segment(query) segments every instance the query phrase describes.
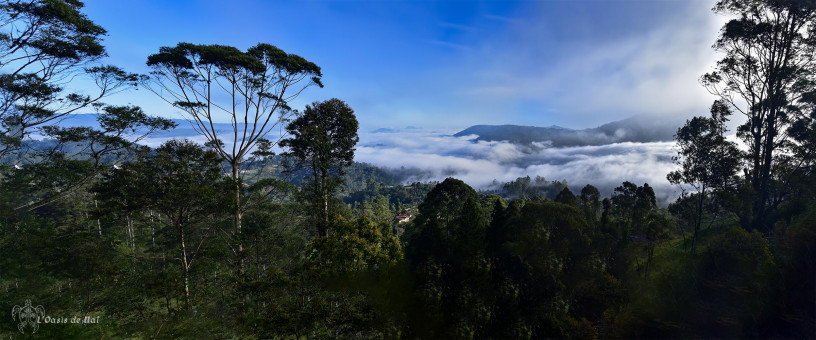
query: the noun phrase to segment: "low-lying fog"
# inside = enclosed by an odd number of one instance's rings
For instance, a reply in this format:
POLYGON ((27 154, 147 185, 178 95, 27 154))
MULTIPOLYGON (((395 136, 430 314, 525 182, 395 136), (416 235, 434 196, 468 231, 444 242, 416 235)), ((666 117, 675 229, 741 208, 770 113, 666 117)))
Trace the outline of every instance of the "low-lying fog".
POLYGON ((577 193, 586 184, 592 184, 599 188, 603 195, 610 195, 613 188, 628 180, 639 185, 647 183, 654 187, 659 200, 665 202, 677 196, 679 190, 667 182, 666 174, 676 168, 670 158, 676 154, 674 142, 624 142, 597 146, 551 147, 545 144, 519 145, 506 142, 475 141, 476 135, 457 137, 452 136, 455 131, 434 131, 419 129, 405 129, 373 133, 361 133, 355 160, 389 168, 417 169, 417 174, 407 181, 439 181, 447 177, 456 177, 478 189, 492 189, 494 181, 505 182, 526 176, 541 176, 549 180, 566 180, 572 191, 577 193))

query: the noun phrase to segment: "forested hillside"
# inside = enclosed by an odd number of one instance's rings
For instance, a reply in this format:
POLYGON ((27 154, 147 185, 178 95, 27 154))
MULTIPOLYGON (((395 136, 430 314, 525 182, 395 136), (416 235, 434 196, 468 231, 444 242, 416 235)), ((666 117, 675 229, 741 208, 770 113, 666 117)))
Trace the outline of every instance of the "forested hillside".
POLYGON ((101 39, 107 32, 85 15, 81 2, 64 0, 2 1, 0 8, 0 302, 2 338, 267 339, 371 339, 692 338, 811 338, 816 336, 816 28, 816 3, 804 0, 720 0, 714 11, 734 16, 723 28, 715 47, 724 57, 702 81, 717 98, 709 113, 688 120, 676 131, 677 169, 665 175, 684 193, 667 207, 660 207, 649 183, 631 183, 624 177, 608 198, 592 185, 570 188, 567 183, 526 176, 481 192, 453 177, 438 183, 406 183, 399 170, 386 170, 353 161, 359 125, 354 109, 341 99, 320 100, 293 111, 288 104, 309 87, 323 87, 320 66, 264 42, 243 51, 233 46, 184 44, 159 48, 145 61, 155 71, 149 78, 99 63, 106 52, 101 39), (152 134, 175 128, 173 120, 149 115, 136 105, 119 106, 103 103, 109 94, 136 86, 161 96, 186 113, 207 144, 172 139, 153 149, 138 143, 152 134), (94 126, 60 127, 55 121, 71 113, 99 109, 94 126), (70 81, 76 76, 95 78, 96 92, 74 93, 70 81), (211 126, 214 109, 233 118, 233 129, 223 132, 211 126), (728 138, 727 121, 740 122, 736 135, 743 147, 728 138), (265 139, 273 127, 285 132, 283 139, 265 139), (33 142, 35 133, 48 140, 33 142))

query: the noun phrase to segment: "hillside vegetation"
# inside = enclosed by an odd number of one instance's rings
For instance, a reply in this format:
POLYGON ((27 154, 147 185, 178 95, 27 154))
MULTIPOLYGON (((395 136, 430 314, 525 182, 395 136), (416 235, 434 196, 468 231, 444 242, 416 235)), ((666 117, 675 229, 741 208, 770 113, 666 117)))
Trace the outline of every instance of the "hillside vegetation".
MULTIPOLYGON (((147 59, 151 78, 100 63, 106 31, 84 15, 79 0, 0 1, 0 271, 0 307, 13 314, 0 325, 2 338, 271 339, 797 338, 816 336, 816 64, 816 3, 804 0, 720 0, 714 10, 729 16, 714 47, 725 56, 701 82, 717 98, 708 114, 697 116, 674 128, 677 168, 665 176, 684 193, 667 207, 659 207, 652 185, 622 180, 608 198, 592 185, 570 188, 567 183, 526 176, 481 193, 455 177, 436 183, 404 183, 406 169, 388 171, 354 161, 359 125, 353 107, 338 98, 316 101, 297 111, 288 106, 306 88, 323 86, 320 66, 264 42, 243 50, 231 46, 184 43, 159 48, 147 59), (178 124, 168 119, 150 116, 137 106, 104 104, 106 96, 139 85, 186 113, 205 144, 174 138, 152 149, 139 143, 178 124), (99 111, 94 124, 59 126, 58 119, 93 108, 99 111), (75 94, 68 85, 78 76, 91 77, 98 90, 75 94), (232 118, 225 133, 215 128, 213 109, 232 118), (737 134, 746 149, 727 138, 727 121, 738 121, 737 134)), ((552 144, 591 143, 607 138, 663 139, 666 131, 631 130, 637 123, 627 121, 580 132, 557 128, 498 128, 500 139, 510 133, 524 143, 546 137, 552 144)))

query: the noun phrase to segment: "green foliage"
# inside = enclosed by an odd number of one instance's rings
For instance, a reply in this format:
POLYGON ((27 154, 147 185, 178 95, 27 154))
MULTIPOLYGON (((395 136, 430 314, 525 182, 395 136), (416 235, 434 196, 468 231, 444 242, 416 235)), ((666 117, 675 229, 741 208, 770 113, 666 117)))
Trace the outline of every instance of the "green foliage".
POLYGON ((775 314, 778 319, 771 324, 781 335, 791 337, 807 337, 816 327, 816 306, 812 302, 816 297, 816 278, 813 274, 816 270, 816 208, 812 205, 792 218, 792 223, 784 228, 783 234, 779 235, 776 243, 773 248, 776 262, 780 269, 782 276, 782 283, 776 288, 779 295, 774 298, 776 309, 775 314))
POLYGON ((135 84, 138 77, 113 66, 101 66, 94 63, 106 54, 101 42, 106 31, 86 17, 81 11, 84 6, 81 2, 57 0, 41 0, 37 1, 5 1, 0 4, 0 72, 0 133, 0 159, 20 150, 23 142, 34 132, 40 133, 58 118, 83 109, 98 108, 105 105, 100 101, 105 97, 121 91, 135 84), (91 94, 74 93, 67 87, 68 79, 80 75, 89 76, 98 88, 91 94))
POLYGON ((357 213, 361 216, 367 217, 376 222, 380 222, 389 223, 394 218, 395 214, 390 206, 388 197, 382 195, 378 195, 370 199, 362 202, 357 208, 357 213))
POLYGON ((171 140, 158 148, 155 153, 143 152, 136 161, 123 164, 121 168, 108 173, 95 188, 96 196, 101 203, 102 212, 111 212, 128 215, 135 213, 140 216, 134 218, 157 220, 160 225, 183 229, 190 225, 204 222, 210 217, 224 212, 224 207, 229 205, 224 200, 224 184, 218 157, 213 151, 206 151, 199 146, 188 141, 171 140))
POLYGON ((484 254, 487 217, 478 202, 478 196, 475 191, 460 180, 448 178, 429 192, 425 200, 419 207, 419 214, 414 225, 415 231, 408 236, 405 255, 415 276, 413 295, 416 299, 408 311, 408 337, 445 337, 472 338, 484 333, 485 322, 490 319, 489 301, 485 298, 489 289, 490 269, 489 262, 484 254))
MULTIPOLYGON (((548 181, 540 176, 536 176, 533 180, 529 176, 516 178, 516 180, 501 184, 499 189, 496 193, 505 198, 510 199, 525 198, 544 197, 552 199, 567 186, 566 182, 556 181, 548 181)), ((494 185, 498 186, 500 184, 494 181, 494 185)))
POLYGON ((609 214, 613 216, 607 216, 607 223, 614 221, 609 217, 614 217, 617 226, 613 227, 618 235, 626 238, 643 224, 646 217, 650 212, 657 208, 656 200, 654 190, 646 183, 642 186, 626 181, 620 187, 616 187, 609 203, 609 214))
POLYGON ((596 222, 599 218, 602 211, 601 210, 602 205, 600 199, 601 195, 598 189, 594 186, 588 184, 582 189, 578 198, 579 202, 587 217, 587 220, 591 222, 596 222))
POLYGON ((615 317, 617 336, 646 338, 671 336, 682 337, 694 336, 711 337, 767 337, 781 330, 766 328, 772 312, 771 299, 778 279, 777 268, 767 242, 758 232, 750 233, 738 227, 730 227, 702 234, 701 253, 698 260, 681 255, 675 244, 661 247, 655 253, 656 261, 662 262, 648 281, 631 281, 638 294, 632 296, 632 304, 615 317))
MULTIPOLYGON (((206 145, 214 150, 230 166, 233 189, 233 221, 234 231, 231 240, 238 267, 242 266, 243 248, 242 221, 243 215, 252 205, 263 204, 262 195, 245 196, 243 185, 246 172, 244 162, 267 158, 274 143, 264 138, 276 128, 280 129, 294 115, 288 103, 313 84, 322 87, 320 67, 299 56, 286 53, 270 44, 260 43, 243 52, 232 46, 180 43, 173 47, 161 47, 157 53, 147 57, 147 65, 152 68, 152 78, 142 76, 141 81, 150 91, 183 111, 190 117, 195 129, 207 140, 206 145), (214 127, 214 118, 224 113, 231 118, 232 130, 225 136, 231 143, 230 147, 223 141, 225 135, 214 127)), ((325 207, 329 201, 327 196, 323 201, 325 207)))
POLYGON ((100 42, 106 31, 81 13, 83 4, 76 1, 43 0, 39 1, 3 1, 0 5, 0 102, 0 162, 14 166, 0 166, 0 184, 3 188, 1 215, 18 216, 64 199, 79 190, 104 169, 103 162, 124 157, 135 149, 133 143, 157 129, 168 129, 174 126, 169 120, 147 116, 138 107, 105 105, 101 100, 134 85, 138 77, 113 66, 95 64, 106 53, 100 42), (86 127, 72 128, 61 128, 53 124, 60 118, 68 114, 91 108, 104 110, 100 120, 101 130, 86 127), (70 92, 71 79, 78 76, 88 76, 98 88, 95 92, 87 94, 70 92), (34 133, 52 139, 47 148, 32 150, 28 147, 35 142, 29 136, 34 133))
POLYGON ((340 219, 333 221, 329 228, 329 236, 312 240, 311 251, 308 259, 315 270, 322 273, 333 274, 353 273, 371 269, 376 269, 380 266, 391 264, 402 258, 402 251, 399 242, 393 234, 389 223, 383 222, 374 222, 364 216, 354 221, 347 221, 340 219))
POLYGON ((569 205, 577 205, 578 203, 578 199, 572 192, 568 187, 565 187, 556 197, 553 201, 569 205))
POLYGON ((604 310, 612 306, 621 298, 620 283, 605 271, 605 247, 602 242, 594 243, 602 237, 586 220, 583 213, 574 207, 556 203, 528 203, 520 208, 513 202, 500 220, 494 220, 491 234, 500 239, 491 239, 496 259, 494 281, 499 293, 496 304, 499 311, 492 323, 494 337, 574 337, 597 336, 597 330, 589 325, 595 320, 599 320, 604 310))
MULTIPOLYGON (((711 117, 694 117, 678 130, 676 134, 678 153, 673 159, 681 168, 671 172, 666 176, 670 183, 674 184, 691 186, 695 190, 696 202, 693 215, 688 208, 681 211, 687 215, 692 214, 692 228, 694 232, 692 240, 692 255, 696 250, 696 241, 704 216, 705 203, 709 203, 714 199, 708 197, 711 191, 725 192, 733 189, 737 181, 735 177, 737 169, 741 162, 742 153, 737 147, 736 143, 726 140, 725 134, 726 130, 725 124, 732 113, 730 107, 724 101, 715 101, 711 109, 711 117)), ((684 196, 680 199, 687 199, 684 188, 684 196)))
POLYGON ((713 72, 705 74, 701 79, 704 86, 719 98, 715 106, 720 104, 743 114, 746 118, 737 129, 737 135, 747 147, 745 179, 757 195, 751 200, 752 210, 746 227, 767 232, 772 229, 774 211, 790 190, 797 187, 793 181, 812 152, 797 154, 807 143, 809 111, 813 110, 813 90, 816 83, 816 65, 811 61, 816 47, 816 5, 806 0, 720 0, 714 8, 715 12, 728 15, 732 18, 722 28, 714 48, 724 54, 713 72))
POLYGON ((352 164, 356 143, 360 140, 357 134, 358 124, 354 112, 347 104, 336 98, 321 102, 316 102, 307 106, 303 114, 287 125, 287 132, 293 136, 283 140, 279 144, 289 150, 283 155, 294 158, 297 163, 296 167, 305 167, 311 170, 311 179, 307 185, 309 194, 308 199, 312 205, 316 220, 317 231, 319 236, 325 236, 330 216, 329 205, 329 198, 333 196, 341 183, 344 172, 344 168, 352 164))
MULTIPOLYGON (((103 322, 95 325, 42 325, 37 335, 53 338, 611 338, 810 338, 816 317, 816 209, 814 205, 814 122, 816 118, 812 64, 774 64, 782 59, 753 58, 751 53, 787 53, 791 61, 803 61, 813 51, 813 7, 802 1, 722 0, 715 10, 739 15, 727 23, 716 46, 727 55, 702 81, 721 95, 709 118, 695 117, 677 132, 679 169, 667 177, 673 182, 699 186, 666 209, 658 209, 653 188, 624 181, 609 199, 587 184, 577 197, 563 182, 527 177, 494 185, 494 192, 479 193, 460 180, 399 185, 419 169, 382 169, 352 162, 358 124, 352 110, 338 99, 314 103, 296 117, 287 104, 309 85, 322 86, 320 68, 304 59, 263 43, 244 51, 229 46, 180 43, 148 58, 157 86, 169 92, 177 107, 190 114, 208 141, 205 148, 187 141, 171 141, 154 150, 133 144, 155 130, 172 128, 171 121, 150 117, 135 106, 106 106, 94 95, 67 93, 61 81, 84 72, 96 79, 103 93, 123 88, 140 78, 113 67, 91 64, 105 54, 100 40, 105 31, 81 14, 82 3, 73 0, 3 1, 0 13, 0 95, 0 269, 0 305, 11 307, 31 298, 51 315, 98 315, 103 322), (209 128, 210 110, 223 98, 235 99, 233 151, 209 128), (750 145, 743 179, 735 176, 739 152, 724 138, 726 118, 734 110, 751 117, 737 132, 750 145), (52 120, 86 106, 101 109, 100 129, 49 127, 52 120), (270 129, 286 122, 292 136, 281 143, 290 159, 274 154, 275 143, 262 138, 270 129), (186 97, 220 89, 217 82, 237 86, 240 96, 186 97), (405 209, 415 215, 412 222, 391 225, 394 214, 405 209), (744 107, 732 98, 752 91, 760 98, 744 107), (776 86, 760 94, 742 78, 776 86), (298 161, 309 169, 284 173, 289 161, 298 161), (36 130, 52 139, 32 142, 26 136, 36 130), (744 226, 752 225, 766 234, 737 227, 737 217, 744 226), (315 236, 309 228, 321 220, 323 229, 315 236), (783 25, 769 22, 770 15, 785 19, 783 25), (695 231, 691 241, 678 225, 695 231), (699 252, 688 257, 688 243, 699 252)), ((19 337, 13 322, 0 323, 0 337, 19 337)))
POLYGON ((501 213, 507 206, 507 202, 500 196, 493 194, 488 194, 480 197, 480 203, 481 207, 485 212, 486 216, 490 216, 491 221, 496 215, 496 214, 501 213))
POLYGON ((351 193, 344 198, 344 202, 354 206, 367 201, 372 201, 378 197, 383 196, 387 198, 390 207, 394 210, 400 210, 403 208, 415 208, 419 206, 430 191, 432 190, 436 183, 421 183, 417 182, 404 185, 387 185, 387 183, 377 182, 372 180, 366 185, 365 189, 351 193))
POLYGON ((144 84, 154 93, 175 105, 193 118, 193 123, 209 142, 215 145, 219 155, 233 167, 233 178, 237 179, 240 166, 245 157, 249 157, 256 145, 275 127, 279 128, 291 115, 288 102, 296 97, 306 88, 312 85, 322 86, 320 67, 299 56, 287 53, 269 44, 261 43, 243 52, 232 46, 180 43, 173 47, 161 47, 158 53, 148 56, 147 63, 153 70, 153 79, 143 79, 144 84), (236 145, 233 149, 217 143, 223 138, 213 127, 213 107, 219 110, 229 107, 226 113, 232 117, 233 131, 231 141, 236 145))

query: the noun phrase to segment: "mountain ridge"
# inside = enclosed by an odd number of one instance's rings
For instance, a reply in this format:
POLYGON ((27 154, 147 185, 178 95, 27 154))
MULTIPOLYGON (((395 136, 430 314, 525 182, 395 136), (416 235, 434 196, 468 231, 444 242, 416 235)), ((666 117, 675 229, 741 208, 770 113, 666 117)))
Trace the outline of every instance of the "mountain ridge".
POLYGON ((546 127, 506 124, 498 125, 474 125, 456 133, 452 136, 459 137, 477 135, 476 141, 506 141, 517 144, 545 143, 555 147, 600 145, 625 142, 651 142, 672 141, 678 128, 683 125, 684 120, 677 117, 668 118, 643 115, 639 115, 601 125, 593 128, 579 129, 572 129, 553 125, 546 127))

